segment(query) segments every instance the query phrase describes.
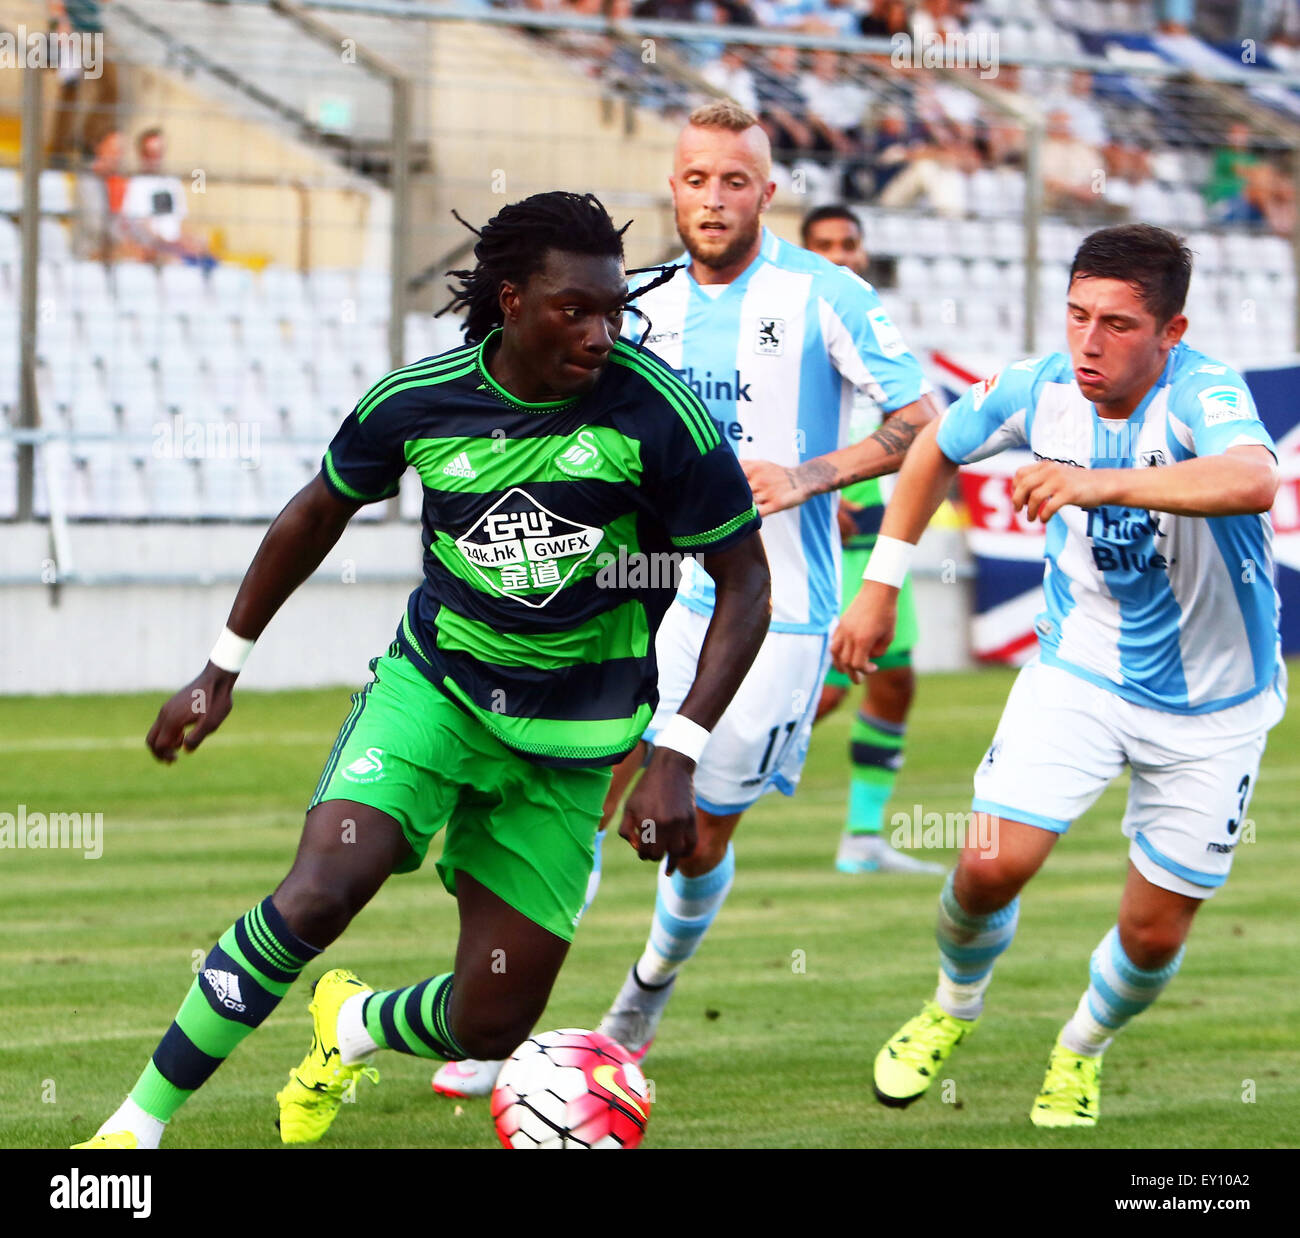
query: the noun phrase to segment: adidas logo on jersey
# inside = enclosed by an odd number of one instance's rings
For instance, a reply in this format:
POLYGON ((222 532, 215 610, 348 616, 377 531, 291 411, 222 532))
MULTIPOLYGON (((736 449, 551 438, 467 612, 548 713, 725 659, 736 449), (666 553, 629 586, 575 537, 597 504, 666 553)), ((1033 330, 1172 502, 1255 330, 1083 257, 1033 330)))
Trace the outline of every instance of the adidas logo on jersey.
POLYGON ((472 479, 477 478, 477 472, 472 466, 467 452, 463 451, 447 464, 441 471, 446 475, 472 479))
POLYGON ((246 1005, 242 999, 238 975, 222 970, 210 968, 204 970, 203 977, 221 1004, 228 1009, 238 1012, 246 1012, 246 1005))

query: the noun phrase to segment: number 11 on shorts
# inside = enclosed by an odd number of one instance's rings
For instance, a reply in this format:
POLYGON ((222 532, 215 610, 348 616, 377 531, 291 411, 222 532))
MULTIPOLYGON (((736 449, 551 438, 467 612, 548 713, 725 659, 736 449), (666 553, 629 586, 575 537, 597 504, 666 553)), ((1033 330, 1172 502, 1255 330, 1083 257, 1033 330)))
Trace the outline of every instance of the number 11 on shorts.
MULTIPOLYGON (((782 727, 778 725, 770 729, 766 747, 757 772, 760 776, 766 774, 773 755, 773 751, 782 727)), ((789 742, 798 724, 798 719, 789 722, 784 726, 785 738, 782 744, 781 752, 783 755, 785 747, 789 742)), ((778 754, 778 764, 780 759, 778 754)))

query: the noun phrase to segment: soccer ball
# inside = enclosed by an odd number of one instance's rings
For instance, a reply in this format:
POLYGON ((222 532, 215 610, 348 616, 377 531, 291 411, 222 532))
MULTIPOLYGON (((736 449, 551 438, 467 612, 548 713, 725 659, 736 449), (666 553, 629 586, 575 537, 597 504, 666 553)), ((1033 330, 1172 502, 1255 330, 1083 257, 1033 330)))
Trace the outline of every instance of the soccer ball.
POLYGON ((644 1134, 651 1106, 647 1084, 638 1066, 624 1048, 605 1035, 581 1029, 563 1029, 534 1035, 518 1047, 502 1068, 492 1099, 491 1111, 499 1139, 506 1148, 572 1149, 636 1148, 644 1134))

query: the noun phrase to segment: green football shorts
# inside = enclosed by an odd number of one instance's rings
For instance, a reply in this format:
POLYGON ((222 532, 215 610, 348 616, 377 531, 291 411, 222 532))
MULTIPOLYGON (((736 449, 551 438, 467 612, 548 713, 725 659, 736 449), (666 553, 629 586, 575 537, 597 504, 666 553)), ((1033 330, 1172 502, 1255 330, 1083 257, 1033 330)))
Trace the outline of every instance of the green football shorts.
MULTIPOLYGON (((919 635, 911 575, 907 575, 898 594, 897 619, 894 639, 885 654, 875 660, 878 670, 910 665, 912 652, 919 635)), ((871 553, 870 549, 844 549, 842 556, 843 613, 855 598, 862 582, 862 577, 871 553)), ((848 688, 851 684, 849 677, 831 668, 824 683, 833 687, 848 688)))
POLYGON ((520 913, 566 941, 572 941, 594 861, 594 839, 612 772, 611 767, 555 769, 539 766, 510 751, 424 677, 395 647, 369 663, 375 679, 352 698, 352 708, 326 763, 311 804, 343 799, 365 804, 395 818, 414 853, 397 871, 409 872, 419 868, 434 836, 446 825, 445 840, 437 868, 445 888, 454 895, 457 871, 468 873, 520 913))

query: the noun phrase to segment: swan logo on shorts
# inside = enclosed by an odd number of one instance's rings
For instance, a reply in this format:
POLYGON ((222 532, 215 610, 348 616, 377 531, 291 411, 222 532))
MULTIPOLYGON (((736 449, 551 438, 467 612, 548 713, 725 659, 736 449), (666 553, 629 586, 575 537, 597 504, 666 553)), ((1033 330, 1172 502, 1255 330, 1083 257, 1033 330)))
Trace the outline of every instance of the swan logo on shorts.
POLYGON ((367 749, 365 754, 352 762, 343 770, 343 777, 350 782, 365 784, 376 782, 383 777, 383 749, 371 747, 367 749))
MULTIPOLYGON (((537 502, 525 491, 517 487, 510 489, 454 544, 489 589, 533 608, 542 608, 563 588, 603 539, 603 530, 560 517, 537 502)), ((590 457, 580 439, 564 453, 584 452, 577 465, 593 467, 599 456, 593 446, 590 457)))

